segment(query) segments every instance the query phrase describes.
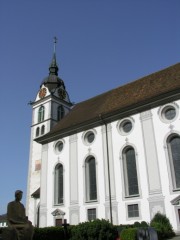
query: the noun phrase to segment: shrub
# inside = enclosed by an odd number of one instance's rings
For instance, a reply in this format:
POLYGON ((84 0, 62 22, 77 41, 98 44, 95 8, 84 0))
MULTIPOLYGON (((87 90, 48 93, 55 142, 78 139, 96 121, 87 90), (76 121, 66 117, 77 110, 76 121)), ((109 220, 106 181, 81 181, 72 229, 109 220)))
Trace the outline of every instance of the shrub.
POLYGON ((127 224, 119 224, 121 225, 116 225, 116 228, 119 236, 120 236, 120 232, 121 233, 123 229, 132 228, 133 227, 132 223, 131 225, 129 224, 125 225, 127 224))
POLYGON ((164 215, 160 213, 156 213, 152 220, 151 219, 150 226, 154 228, 155 228, 156 232, 157 230, 158 238, 159 240, 164 239, 170 238, 174 236, 175 236, 175 234, 168 218, 164 215))
POLYGON ((143 227, 144 228, 149 226, 147 222, 143 221, 141 223, 141 227, 143 227))
POLYGON ((137 238, 136 239, 137 232, 137 228, 126 228, 128 229, 124 229, 121 231, 120 238, 122 240, 136 240, 137 238))
POLYGON ((134 227, 136 228, 141 227, 141 226, 140 222, 136 221, 135 223, 134 221, 134 227))
POLYGON ((71 235, 70 240, 110 240, 114 240, 117 236, 117 228, 111 224, 110 225, 109 221, 96 219, 96 220, 88 222, 81 223, 76 226, 71 227, 71 235))
POLYGON ((57 240, 61 239, 63 240, 64 238, 64 231, 63 227, 47 227, 43 228, 35 228, 33 239, 34 240, 57 240))

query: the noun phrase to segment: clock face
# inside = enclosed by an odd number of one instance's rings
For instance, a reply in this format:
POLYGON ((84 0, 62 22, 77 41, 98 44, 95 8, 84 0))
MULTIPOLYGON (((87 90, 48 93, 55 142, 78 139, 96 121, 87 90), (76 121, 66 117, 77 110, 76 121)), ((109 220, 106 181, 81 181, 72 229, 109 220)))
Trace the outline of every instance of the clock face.
POLYGON ((42 88, 39 92, 39 97, 41 98, 45 97, 47 92, 46 88, 42 88))
POLYGON ((58 91, 58 94, 61 99, 65 99, 66 97, 66 91, 65 90, 60 88, 58 91))

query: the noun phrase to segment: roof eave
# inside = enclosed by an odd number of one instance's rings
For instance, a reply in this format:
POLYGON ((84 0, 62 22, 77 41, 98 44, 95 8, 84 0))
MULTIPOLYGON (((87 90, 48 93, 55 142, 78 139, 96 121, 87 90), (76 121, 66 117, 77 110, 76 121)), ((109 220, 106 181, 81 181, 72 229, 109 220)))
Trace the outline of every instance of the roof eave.
POLYGON ((180 89, 176 89, 176 90, 159 95, 154 97, 150 99, 145 100, 123 108, 117 109, 111 112, 105 113, 101 113, 100 111, 99 115, 93 118, 88 121, 77 124, 64 129, 60 130, 56 132, 48 133, 45 135, 35 139, 35 141, 41 144, 45 144, 49 142, 57 140, 57 139, 65 137, 92 128, 102 125, 105 123, 109 123, 116 120, 130 116, 135 114, 167 103, 168 102, 174 101, 178 99, 180 99, 180 89))

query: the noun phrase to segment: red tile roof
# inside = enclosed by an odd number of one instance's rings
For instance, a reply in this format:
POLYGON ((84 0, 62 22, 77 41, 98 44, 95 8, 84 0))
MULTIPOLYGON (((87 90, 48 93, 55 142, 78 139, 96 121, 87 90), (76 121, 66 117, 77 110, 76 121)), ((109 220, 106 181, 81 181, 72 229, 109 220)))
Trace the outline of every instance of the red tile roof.
POLYGON ((128 111, 131 111, 138 107, 142 109, 145 104, 153 104, 154 102, 176 93, 180 93, 180 63, 179 63, 165 69, 147 76, 140 79, 99 95, 85 101, 76 104, 73 108, 49 133, 42 137, 40 137, 38 141, 43 142, 58 135, 65 135, 72 134, 86 128, 95 122, 100 125, 101 120, 100 119, 100 115, 105 119, 111 118, 112 119, 115 114, 122 114, 128 111))

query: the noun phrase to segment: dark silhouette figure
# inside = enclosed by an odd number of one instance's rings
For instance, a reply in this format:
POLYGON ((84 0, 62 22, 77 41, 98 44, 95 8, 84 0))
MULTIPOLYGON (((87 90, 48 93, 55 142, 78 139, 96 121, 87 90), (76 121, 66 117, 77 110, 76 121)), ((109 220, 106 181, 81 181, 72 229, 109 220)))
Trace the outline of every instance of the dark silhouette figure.
POLYGON ((32 224, 28 219, 25 214, 25 210, 24 205, 19 201, 21 201, 23 192, 21 190, 17 190, 15 193, 15 200, 9 203, 8 202, 7 211, 7 220, 8 226, 7 230, 3 239, 20 240, 32 240, 33 236, 34 228, 32 224))

